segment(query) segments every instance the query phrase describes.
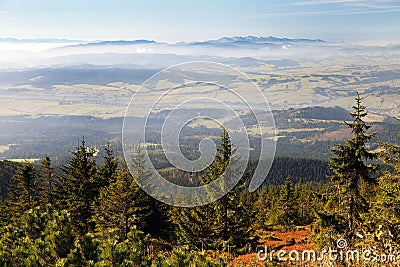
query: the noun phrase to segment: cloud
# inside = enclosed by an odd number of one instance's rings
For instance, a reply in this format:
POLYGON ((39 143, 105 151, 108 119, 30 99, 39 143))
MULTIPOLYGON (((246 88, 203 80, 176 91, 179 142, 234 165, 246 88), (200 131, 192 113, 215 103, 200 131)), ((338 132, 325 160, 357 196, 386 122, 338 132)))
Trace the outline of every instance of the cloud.
POLYGON ((299 16, 316 15, 314 16, 321 15, 352 15, 359 14, 380 13, 399 13, 400 11, 400 6, 397 6, 399 7, 388 9, 383 9, 385 10, 380 9, 374 10, 354 9, 350 10, 331 10, 309 11, 299 11, 291 12, 269 13, 262 13, 249 16, 245 17, 246 18, 260 18, 264 17, 285 16, 299 16))
POLYGON ((297 10, 284 12, 268 13, 261 13, 245 17, 248 18, 260 18, 264 17, 285 16, 303 16, 336 15, 353 15, 360 14, 383 13, 400 13, 400 6, 397 2, 390 0, 374 0, 376 1, 368 0, 317 0, 315 1, 308 1, 298 2, 285 6, 298 7, 304 7, 302 10, 297 10), (334 9, 324 9, 308 11, 303 9, 308 6, 316 6, 325 5, 327 4, 335 4, 336 8, 334 9))
POLYGON ((142 54, 147 53, 152 53, 153 49, 144 47, 140 47, 142 48, 138 48, 136 49, 136 53, 142 54))
POLYGON ((368 4, 377 6, 382 4, 384 8, 384 4, 389 3, 398 3, 398 1, 388 0, 316 0, 314 1, 305 1, 297 2, 287 5, 290 6, 313 6, 318 5, 335 4, 344 5, 348 4, 359 5, 368 4))
POLYGON ((266 13, 262 13, 248 16, 245 18, 258 18, 265 17, 284 16, 290 16, 309 15, 321 15, 330 14, 333 12, 337 12, 335 11, 297 11, 293 12, 282 12, 266 13))

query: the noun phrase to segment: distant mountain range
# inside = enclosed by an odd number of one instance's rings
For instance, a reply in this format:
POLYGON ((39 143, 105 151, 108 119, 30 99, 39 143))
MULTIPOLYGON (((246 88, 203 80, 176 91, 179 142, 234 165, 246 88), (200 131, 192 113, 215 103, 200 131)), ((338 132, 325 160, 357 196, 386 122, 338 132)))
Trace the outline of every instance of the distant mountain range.
POLYGON ((84 45, 100 46, 103 45, 128 45, 147 44, 154 44, 158 43, 158 42, 151 40, 142 39, 138 39, 139 40, 126 40, 110 41, 106 41, 92 42, 85 44, 81 44, 84 45))
POLYGON ((200 42, 192 42, 189 44, 237 44, 244 43, 257 44, 280 43, 320 43, 325 41, 318 39, 300 39, 280 38, 271 36, 265 37, 250 36, 244 37, 240 36, 236 36, 234 37, 223 37, 216 40, 211 40, 200 42))
MULTIPOLYGON (((200 46, 232 46, 255 45, 264 45, 292 43, 322 43, 326 41, 318 39, 300 39, 280 38, 271 36, 265 37, 249 36, 245 37, 239 36, 233 37, 224 37, 214 40, 201 41, 187 42, 179 42, 169 45, 180 46, 193 46, 191 45, 200 46)), ((168 44, 166 43, 162 43, 151 40, 145 40, 138 40, 128 41, 124 40, 116 41, 109 41, 93 42, 85 45, 125 45, 148 44, 168 44)))
POLYGON ((20 39, 9 37, 7 38, 0 38, 0 42, 15 43, 84 43, 87 41, 79 40, 62 39, 52 38, 42 38, 24 39, 20 39))
MULTIPOLYGON (((306 39, 302 38, 298 39, 285 38, 281 38, 270 36, 266 37, 250 36, 245 37, 241 36, 235 36, 233 37, 223 37, 218 39, 212 40, 201 41, 187 42, 179 42, 169 45, 206 45, 219 46, 242 45, 247 45, 245 44, 254 45, 262 45, 274 43, 282 44, 283 43, 321 43, 326 41, 318 39, 306 39)), ((142 39, 134 40, 121 40, 111 41, 107 40, 97 41, 91 41, 63 39, 51 38, 27 39, 19 39, 9 37, 11 38, 0 38, 0 42, 21 43, 82 43, 79 45, 89 45, 93 46, 110 45, 126 45, 149 44, 168 44, 164 42, 158 42, 151 40, 142 39)))
POLYGON ((215 48, 250 49, 262 49, 266 48, 271 49, 288 49, 291 47, 303 45, 322 44, 326 42, 319 39, 300 39, 280 38, 271 36, 265 37, 249 36, 245 37, 239 36, 234 37, 223 37, 218 39, 212 40, 188 42, 178 42, 174 43, 160 42, 145 39, 133 40, 102 41, 67 45, 71 48, 78 47, 82 48, 87 47, 95 48, 108 47, 123 47, 139 45, 152 47, 189 48, 193 47, 196 48, 215 48))

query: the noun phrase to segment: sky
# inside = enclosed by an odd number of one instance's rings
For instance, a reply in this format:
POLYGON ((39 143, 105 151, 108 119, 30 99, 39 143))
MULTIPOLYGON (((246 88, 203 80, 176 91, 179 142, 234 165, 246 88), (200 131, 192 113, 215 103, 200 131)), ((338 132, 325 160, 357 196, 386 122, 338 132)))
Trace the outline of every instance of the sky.
POLYGON ((271 36, 295 38, 317 38, 329 41, 400 41, 400 1, 384 0, 280 0, 163 0, 59 0, 0 0, 0 38, 10 37, 21 38, 61 38, 87 40, 147 39, 170 42, 216 39, 225 36, 271 36))

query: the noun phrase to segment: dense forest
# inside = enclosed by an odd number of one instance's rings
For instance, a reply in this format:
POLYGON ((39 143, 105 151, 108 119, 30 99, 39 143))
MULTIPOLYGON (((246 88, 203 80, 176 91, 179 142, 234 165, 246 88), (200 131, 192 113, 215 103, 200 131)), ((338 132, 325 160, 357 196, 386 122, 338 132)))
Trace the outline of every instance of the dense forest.
MULTIPOLYGON (((279 233, 309 227, 311 235, 301 241, 320 250, 338 246, 337 240, 346 240, 346 249, 368 249, 372 255, 392 254, 397 255, 393 261, 385 262, 386 266, 399 266, 398 256, 400 229, 400 146, 386 142, 374 142, 375 134, 364 118, 368 115, 362 103, 362 98, 358 96, 351 115, 342 114, 338 119, 344 118, 351 134, 345 142, 329 147, 329 162, 322 161, 280 157, 276 160, 263 186, 256 191, 251 193, 246 190, 255 163, 250 162, 246 173, 233 190, 218 200, 204 206, 185 208, 168 206, 148 196, 139 186, 136 180, 153 175, 144 165, 143 147, 139 146, 131 163, 134 167, 132 174, 127 167, 127 163, 116 156, 110 145, 106 145, 101 153, 87 142, 90 138, 86 137, 71 154, 69 161, 61 166, 53 166, 52 157, 46 156, 37 165, 29 162, 18 164, 0 161, 2 196, 0 210, 0 266, 276 266, 281 265, 279 255, 273 254, 267 262, 256 258, 257 251, 264 248, 265 240, 276 240, 279 233), (239 263, 235 260, 242 255, 254 255, 253 263, 239 263)), ((225 130, 221 135, 214 162, 197 178, 196 184, 206 184, 222 175, 236 152, 225 130)), ((317 262, 310 261, 292 263, 301 266, 376 266, 377 262, 368 262, 343 259, 331 260, 327 258, 317 262)), ((164 174, 176 176, 185 182, 185 174, 166 168, 164 174)), ((280 246, 268 248, 278 251, 280 246)), ((293 246, 297 240, 291 240, 293 246)))
MULTIPOLYGON (((38 161, 47 154, 51 157, 52 161, 55 166, 68 164, 69 158, 69 151, 73 150, 79 143, 83 136, 89 141, 91 146, 100 148, 109 142, 117 157, 123 158, 122 150, 121 131, 124 118, 120 117, 106 119, 92 116, 68 116, 46 115, 35 117, 27 116, 0 116, 0 160, 15 159, 34 159, 38 161), (6 149, 1 148, 6 145, 6 149)), ((329 148, 336 143, 344 141, 348 137, 349 133, 342 121, 352 120, 348 111, 340 107, 310 107, 294 109, 278 110, 273 111, 278 138, 276 146, 276 158, 317 159, 327 161, 330 156, 329 148)), ((189 158, 198 152, 199 141, 206 136, 216 141, 222 133, 221 129, 198 124, 182 128, 180 143, 182 151, 189 158)), ((395 143, 397 138, 396 134, 398 127, 396 120, 388 116, 379 115, 378 120, 373 119, 371 130, 377 132, 375 141, 395 143)), ((149 127, 146 132, 146 141, 155 145, 154 150, 160 142, 160 130, 164 121, 171 110, 166 110, 156 114, 148 121, 149 127)), ((252 150, 251 157, 259 152, 259 137, 256 132, 250 132, 249 140, 252 150)), ((247 114, 240 117, 246 126, 251 129, 257 126, 254 116, 247 114)), ((162 157, 159 168, 168 167, 168 161, 162 157)), ((133 124, 139 124, 143 118, 132 119, 133 124)), ((265 111, 257 111, 261 119, 266 115, 265 111)), ((216 115, 221 113, 220 109, 215 111, 216 115)), ((208 114, 215 110, 207 110, 208 114)), ((198 112, 205 113, 201 108, 198 112)), ((372 114, 374 119, 378 114, 372 114)), ((146 149, 150 148, 148 143, 146 149)))

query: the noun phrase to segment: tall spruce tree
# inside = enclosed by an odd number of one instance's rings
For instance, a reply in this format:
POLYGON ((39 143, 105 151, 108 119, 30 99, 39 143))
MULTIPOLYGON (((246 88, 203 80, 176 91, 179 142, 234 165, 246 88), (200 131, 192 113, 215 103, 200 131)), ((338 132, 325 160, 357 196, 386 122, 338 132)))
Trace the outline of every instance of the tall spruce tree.
POLYGON ((298 215, 299 217, 297 223, 297 224, 306 225, 312 223, 314 219, 313 205, 314 197, 314 192, 318 190, 317 187, 318 186, 316 183, 310 182, 304 184, 299 181, 300 182, 295 185, 295 193, 294 193, 297 200, 298 215))
POLYGON ((12 179, 14 183, 12 183, 9 189, 9 205, 12 209, 14 213, 14 217, 16 218, 21 214, 27 210, 31 209, 38 204, 38 177, 35 171, 33 164, 30 162, 24 162, 22 166, 18 169, 16 173, 12 179))
POLYGON ((94 215, 93 219, 96 223, 99 231, 113 229, 117 230, 117 233, 121 240, 125 240, 128 234, 134 227, 142 222, 143 218, 139 216, 139 212, 144 209, 139 187, 127 168, 117 170, 116 175, 116 180, 107 187, 100 190, 100 196, 94 208, 94 215))
POLYGON ((76 151, 71 152, 73 156, 66 166, 63 166, 62 170, 64 171, 65 175, 59 178, 61 185, 58 189, 58 196, 63 198, 62 205, 71 213, 71 217, 73 224, 80 235, 84 236, 89 230, 93 230, 94 224, 90 221, 93 214, 93 204, 99 193, 98 168, 96 162, 97 149, 90 147, 86 147, 84 139, 76 151))
MULTIPOLYGON (((253 235, 251 234, 252 228, 250 224, 249 214, 246 209, 241 194, 245 186, 243 176, 237 186, 220 199, 204 206, 188 208, 175 208, 172 210, 171 217, 176 227, 176 234, 180 243, 187 244, 193 247, 200 248, 230 250, 239 250, 244 248, 251 243, 253 235)), ((208 166, 206 175, 201 179, 204 184, 212 181, 223 175, 235 175, 224 173, 230 161, 235 160, 235 151, 231 143, 228 132, 224 130, 219 147, 217 149, 214 163, 208 166)), ((223 189, 226 185, 222 182, 219 186, 223 189)))
POLYGON ((54 205, 54 187, 55 177, 54 170, 52 167, 51 162, 51 158, 47 155, 41 160, 40 185, 40 189, 41 197, 40 201, 42 205, 50 204, 54 205))
MULTIPOLYGON (((232 145, 230 140, 228 131, 225 128, 222 136, 220 146, 217 150, 217 153, 215 157, 215 166, 210 168, 210 173, 212 178, 216 178, 223 175, 228 165, 231 161, 233 156, 233 152, 232 145)), ((228 194, 223 197, 218 201, 218 207, 223 212, 219 212, 220 218, 222 225, 221 233, 223 241, 227 241, 229 238, 228 227, 229 229, 229 223, 228 211, 230 207, 230 200, 233 201, 232 197, 238 197, 237 194, 228 194)), ((222 189, 225 189, 225 185, 222 185, 222 189)))
POLYGON ((116 178, 116 173, 118 166, 118 158, 114 156, 114 153, 109 143, 108 143, 104 150, 105 150, 105 154, 103 158, 103 163, 101 167, 99 169, 99 187, 102 188, 109 186, 111 183, 115 182, 116 178))
POLYGON ((255 216, 254 226, 256 230, 260 230, 262 231, 267 229, 270 224, 270 219, 271 211, 275 206, 279 198, 279 190, 278 186, 273 186, 265 186, 259 189, 255 198, 254 203, 254 210, 255 216))
MULTIPOLYGON (((142 209, 138 212, 138 216, 141 218, 141 222, 138 226, 138 229, 150 234, 153 238, 169 239, 172 228, 168 216, 170 207, 167 205, 151 197, 141 189, 139 189, 137 199, 141 201, 142 205, 142 209)), ((135 149, 135 154, 132 159, 133 174, 132 174, 135 181, 140 181, 141 187, 145 187, 149 186, 150 182, 153 178, 152 172, 146 167, 145 155, 142 146, 138 145, 135 149)))
MULTIPOLYGON (((135 155, 132 160, 133 168, 133 176, 129 170, 125 163, 122 169, 116 169, 115 175, 109 177, 115 177, 115 181, 100 190, 100 195, 94 206, 94 215, 93 219, 96 223, 97 229, 101 231, 113 229, 117 230, 117 234, 122 241, 128 238, 128 234, 132 229, 137 228, 141 230, 149 228, 149 217, 152 212, 155 212, 152 207, 150 198, 138 185, 137 180, 144 180, 149 179, 151 174, 145 167, 143 153, 140 147, 137 147, 135 155)), ((105 162, 115 162, 111 158, 105 162)), ((161 220, 161 218, 154 218, 154 220, 161 220)), ((116 166, 111 164, 106 164, 105 166, 109 165, 116 166)), ((160 227, 156 230, 160 231, 160 227)))
POLYGON ((300 216, 297 201, 295 194, 294 186, 289 175, 286 179, 284 184, 281 189, 278 202, 275 205, 271 215, 272 215, 273 223, 279 225, 290 227, 296 225, 300 220, 300 216))
POLYGON ((333 155, 330 159, 329 168, 333 171, 334 175, 330 177, 333 187, 329 202, 331 206, 327 209, 332 213, 319 212, 319 216, 322 220, 322 224, 329 227, 334 231, 330 234, 336 234, 347 239, 349 246, 353 244, 356 233, 362 229, 362 214, 368 212, 369 208, 369 204, 362 193, 361 188, 363 183, 368 185, 374 182, 373 175, 377 167, 372 161, 376 156, 368 150, 367 143, 374 137, 375 133, 369 134, 367 132, 371 127, 364 122, 363 118, 368 114, 365 110, 366 106, 362 105, 362 99, 357 92, 356 103, 353 107, 354 111, 350 113, 354 120, 353 122, 344 122, 351 130, 353 137, 349 139, 343 144, 337 144, 330 150, 333 155))

